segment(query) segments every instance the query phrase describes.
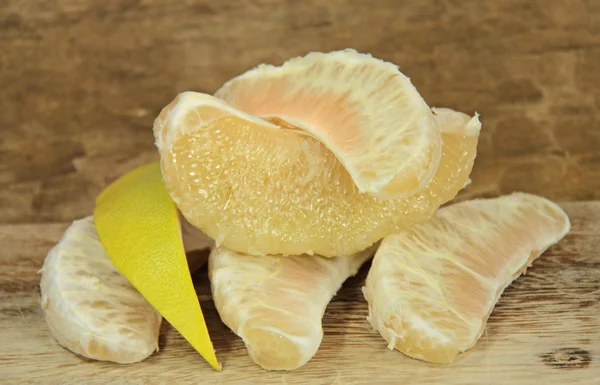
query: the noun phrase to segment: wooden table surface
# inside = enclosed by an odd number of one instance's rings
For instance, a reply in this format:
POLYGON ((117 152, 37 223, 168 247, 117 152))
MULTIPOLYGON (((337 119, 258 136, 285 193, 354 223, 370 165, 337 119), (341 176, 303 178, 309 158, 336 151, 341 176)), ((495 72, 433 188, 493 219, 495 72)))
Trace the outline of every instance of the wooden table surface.
MULTIPOLYGON (((284 383, 375 383, 378 374, 389 383, 562 383, 599 384, 600 324, 600 245, 598 237, 600 209, 600 175, 600 0, 304 0, 196 0, 176 1, 152 0, 1 0, 0 5, 0 287, 0 383, 135 383, 168 382, 174 379, 213 383, 247 383, 250 379, 284 383), (351 47, 400 65, 430 105, 480 113, 483 126, 472 183, 457 199, 526 191, 564 203, 574 221, 574 232, 537 262, 529 275, 510 288, 496 309, 481 343, 449 369, 416 362, 384 349, 384 343, 365 323, 366 306, 358 291, 363 276, 349 282, 329 308, 325 320, 325 341, 315 360, 299 371, 285 374, 261 372, 250 362, 241 343, 219 321, 209 298, 203 301, 225 370, 221 375, 212 372, 168 326, 161 337, 163 351, 142 364, 126 367, 85 361, 66 352, 53 342, 40 315, 37 272, 46 253, 70 221, 91 214, 96 193, 126 171, 157 158, 150 126, 158 113, 178 92, 189 90, 212 92, 228 79, 262 62, 277 64, 292 56, 351 47)), ((207 294, 205 280, 199 276, 199 290, 207 294)))
POLYGON ((278 63, 305 52, 353 48, 399 64, 431 106, 449 107, 468 113, 480 112, 483 127, 472 184, 461 196, 491 196, 516 190, 541 194, 558 201, 600 199, 600 2, 596 0, 305 0, 199 0, 175 1, 153 0, 1 0, 0 11, 0 223, 20 223, 70 220, 90 214, 96 193, 123 172, 157 157, 150 128, 158 112, 179 92, 187 90, 213 92, 228 79, 260 63, 278 63))
POLYGON ((3 271, 0 277, 0 384, 40 383, 47 384, 184 384, 422 384, 466 385, 497 384, 527 385, 534 384, 569 384, 600 385, 600 202, 563 204, 572 221, 572 230, 568 236, 538 259, 527 273, 506 290, 491 316, 485 332, 474 348, 459 356, 449 368, 413 360, 386 348, 387 343, 367 324, 368 307, 360 291, 369 266, 364 267, 357 276, 349 280, 328 307, 323 320, 324 338, 317 355, 301 369, 285 373, 263 371, 251 361, 241 340, 222 324, 212 302, 205 268, 196 274, 194 278, 217 354, 224 367, 221 373, 216 372, 166 323, 161 331, 160 352, 140 363, 125 366, 86 360, 63 349, 53 340, 43 318, 40 303, 38 270, 47 251, 58 239, 68 224, 0 225, 0 259, 3 271))

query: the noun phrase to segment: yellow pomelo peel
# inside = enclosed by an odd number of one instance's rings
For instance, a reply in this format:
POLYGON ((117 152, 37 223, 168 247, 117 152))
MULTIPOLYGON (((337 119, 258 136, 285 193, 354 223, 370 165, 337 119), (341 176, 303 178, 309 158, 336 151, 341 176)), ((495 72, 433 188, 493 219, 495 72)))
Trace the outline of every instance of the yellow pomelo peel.
POLYGON ((115 266, 135 287, 146 299, 206 360, 216 370, 221 371, 221 365, 217 360, 188 268, 182 241, 180 224, 176 206, 168 194, 163 183, 159 162, 142 166, 126 174, 102 191, 97 198, 94 213, 95 225, 103 247, 115 266))

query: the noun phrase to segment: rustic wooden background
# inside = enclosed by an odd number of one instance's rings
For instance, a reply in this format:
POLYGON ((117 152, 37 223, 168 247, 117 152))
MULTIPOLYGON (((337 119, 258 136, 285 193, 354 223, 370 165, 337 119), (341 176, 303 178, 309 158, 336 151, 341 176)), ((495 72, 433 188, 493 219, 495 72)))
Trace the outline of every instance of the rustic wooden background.
POLYGON ((222 0, 175 1, 157 0, 1 0, 0 11, 0 223, 65 221, 91 214, 95 195, 110 181, 131 168, 155 158, 151 125, 159 110, 181 90, 215 91, 224 81, 260 63, 277 63, 312 50, 325 51, 350 47, 396 63, 411 78, 430 105, 482 113, 483 129, 472 185, 464 192, 464 196, 489 196, 518 190, 541 194, 558 201, 600 199, 600 0, 404 0, 302 0, 222 0))

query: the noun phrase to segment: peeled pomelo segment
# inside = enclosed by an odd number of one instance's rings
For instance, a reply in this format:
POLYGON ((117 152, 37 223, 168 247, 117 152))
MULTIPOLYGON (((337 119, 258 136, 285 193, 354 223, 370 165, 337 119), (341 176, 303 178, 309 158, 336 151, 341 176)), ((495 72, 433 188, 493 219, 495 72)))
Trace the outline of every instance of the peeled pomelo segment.
POLYGON ((453 362, 457 354, 471 348, 481 336, 488 318, 504 289, 524 272, 539 255, 566 235, 570 228, 569 218, 559 206, 543 198, 527 194, 517 193, 494 199, 465 201, 439 210, 429 221, 385 238, 375 256, 363 290, 369 305, 369 321, 389 344, 390 349, 395 348, 411 357, 431 362, 447 364, 453 362))
POLYGON ((73 222, 56 245, 51 249, 44 261, 40 285, 41 291, 41 304, 47 323, 54 338, 63 346, 75 353, 91 359, 127 364, 142 361, 158 349, 158 336, 162 317, 111 263, 98 238, 92 216, 73 222))
POLYGON ((281 66, 261 65, 227 82, 215 95, 234 107, 253 115, 273 121, 279 120, 300 128, 311 134, 331 150, 348 171, 360 191, 381 199, 397 199, 409 197, 424 188, 433 178, 441 157, 441 143, 440 132, 426 103, 407 77, 401 73, 396 65, 350 50, 326 53, 314 52, 305 56, 288 60, 281 66))
POLYGON ((217 360, 189 272, 183 245, 179 219, 176 207, 167 192, 161 178, 159 162, 140 167, 126 174, 102 191, 97 198, 94 213, 95 226, 104 249, 115 266, 162 316, 218 371, 221 367, 217 360))
POLYGON ((253 361, 264 369, 271 370, 292 370, 306 364, 317 352, 323 336, 321 321, 327 305, 345 280, 356 273, 361 265, 375 253, 374 246, 351 257, 326 258, 308 255, 284 257, 266 256, 260 257, 237 253, 222 246, 213 250, 209 258, 209 275, 215 305, 223 322, 235 333, 242 338, 253 361))
POLYGON ((439 206, 452 198, 467 182, 475 157, 478 131, 443 133, 442 137, 446 145, 436 174, 425 189, 406 199, 382 200, 360 192, 344 166, 322 143, 301 131, 281 128, 232 109, 219 99, 203 94, 184 92, 164 109, 154 123, 154 131, 161 158, 162 171, 167 189, 186 219, 215 241, 237 252, 255 255, 285 255, 318 254, 326 257, 351 255, 363 250, 389 234, 429 218, 439 206))

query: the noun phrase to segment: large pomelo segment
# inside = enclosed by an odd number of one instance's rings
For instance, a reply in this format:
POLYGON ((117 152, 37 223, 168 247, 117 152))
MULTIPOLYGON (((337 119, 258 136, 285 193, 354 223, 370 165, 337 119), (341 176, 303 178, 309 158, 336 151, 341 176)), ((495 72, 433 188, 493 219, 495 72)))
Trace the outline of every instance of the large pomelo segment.
POLYGON ((471 348, 482 334, 488 318, 504 289, 524 272, 539 255, 566 235, 570 228, 569 218, 559 206, 543 198, 527 194, 518 193, 494 199, 467 201, 441 209, 427 222, 416 225, 405 231, 386 237, 377 252, 367 278, 364 293, 369 303, 369 321, 388 343, 390 348, 395 348, 411 357, 437 363, 452 363, 458 353, 471 348))
POLYGON ((274 121, 288 122, 311 134, 331 150, 348 171, 360 191, 381 199, 400 199, 413 195, 426 186, 434 176, 441 156, 441 143, 440 132, 429 108, 409 79, 395 65, 352 50, 327 53, 314 52, 307 55, 289 60, 281 66, 261 65, 227 82, 215 95, 234 107, 253 115, 274 121))
MULTIPOLYGON (((440 205, 451 199, 467 182, 474 161, 480 125, 478 120, 456 112, 451 112, 465 119, 462 130, 454 128, 451 133, 442 133, 445 145, 437 173, 426 188, 406 199, 380 200, 360 191, 343 165, 320 141, 298 130, 280 128, 227 106, 224 102, 212 96, 186 91, 164 108, 155 122, 154 131, 161 157, 162 171, 167 189, 187 220, 217 242, 235 251, 255 255, 287 255, 316 254, 324 256, 348 256, 365 249, 387 235, 429 218, 440 205)), ((440 117, 440 126, 443 132, 446 118, 440 117)))
POLYGON ((361 265, 375 253, 375 246, 350 257, 326 258, 306 255, 285 257, 263 256, 253 256, 237 253, 222 246, 213 250, 209 258, 209 274, 215 305, 223 322, 235 333, 243 339, 249 354, 255 363, 268 370, 290 370, 298 368, 308 362, 316 353, 323 337, 321 321, 327 305, 345 280, 356 273, 361 265))

